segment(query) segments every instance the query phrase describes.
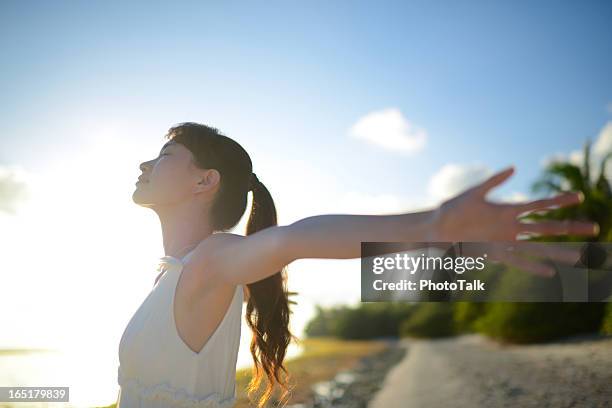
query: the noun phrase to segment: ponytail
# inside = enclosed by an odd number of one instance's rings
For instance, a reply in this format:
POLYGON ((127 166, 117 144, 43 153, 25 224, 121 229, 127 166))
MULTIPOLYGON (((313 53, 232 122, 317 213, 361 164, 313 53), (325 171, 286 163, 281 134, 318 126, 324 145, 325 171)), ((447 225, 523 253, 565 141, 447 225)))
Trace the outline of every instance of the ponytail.
MULTIPOLYGON (((259 387, 263 378, 263 373, 259 370, 262 366, 268 381, 266 388, 257 405, 258 408, 265 406, 271 396, 275 383, 279 384, 283 390, 280 401, 284 400, 291 390, 280 376, 282 370, 291 379, 283 364, 287 349, 292 338, 298 340, 289 330, 290 309, 288 304, 296 302, 288 300, 288 295, 296 292, 287 292, 287 285, 286 267, 266 278, 248 285, 249 297, 246 313, 247 323, 254 333, 249 347, 255 363, 252 377, 247 389, 249 399, 259 387)), ((258 180, 256 175, 252 172, 250 184, 253 198, 251 211, 248 221, 246 231, 247 236, 269 227, 277 225, 277 217, 275 205, 270 193, 263 183, 258 180)))

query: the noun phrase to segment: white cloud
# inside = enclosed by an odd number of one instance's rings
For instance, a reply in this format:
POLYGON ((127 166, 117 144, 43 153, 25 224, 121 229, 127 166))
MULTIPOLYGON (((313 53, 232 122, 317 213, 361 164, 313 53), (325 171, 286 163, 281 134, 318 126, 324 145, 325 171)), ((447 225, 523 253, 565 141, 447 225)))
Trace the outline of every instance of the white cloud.
POLYGON ((463 164, 447 163, 431 177, 428 187, 428 192, 435 201, 439 202, 456 195, 469 188, 483 181, 493 174, 492 170, 486 166, 479 164, 463 164))
POLYGON ((612 121, 608 121, 602 129, 599 134, 593 146, 593 153, 599 156, 603 156, 608 153, 612 151, 612 121))
POLYGON ((612 102, 611 102, 607 104, 606 109, 608 113, 612 114, 612 102))
POLYGON ((404 154, 412 154, 422 150, 425 146, 426 142, 428 136, 426 130, 416 127, 407 119, 402 114, 397 108, 388 108, 382 110, 371 112, 362 117, 350 128, 349 133, 352 137, 363 140, 370 144, 378 146, 384 149, 404 154))

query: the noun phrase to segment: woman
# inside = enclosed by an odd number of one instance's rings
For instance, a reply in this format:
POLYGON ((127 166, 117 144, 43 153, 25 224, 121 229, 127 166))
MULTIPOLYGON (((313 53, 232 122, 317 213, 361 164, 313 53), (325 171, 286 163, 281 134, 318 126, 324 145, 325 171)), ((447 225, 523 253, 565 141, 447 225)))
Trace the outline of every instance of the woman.
POLYGON ((161 223, 165 256, 160 259, 160 273, 153 289, 127 325, 119 347, 119 407, 231 407, 235 401, 235 380, 242 302, 247 301, 247 322, 253 333, 250 349, 254 360, 253 377, 248 389, 250 398, 265 375, 269 383, 257 403, 261 408, 269 399, 276 383, 283 389, 282 400, 289 394, 287 384, 280 372, 288 374, 283 365, 286 350, 293 336, 289 329, 289 306, 285 266, 299 258, 324 258, 347 259, 360 257, 361 241, 388 242, 467 241, 515 241, 519 233, 529 232, 548 235, 569 234, 594 235, 597 225, 585 222, 563 223, 552 221, 529 224, 518 223, 517 216, 524 212, 577 204, 581 198, 574 193, 523 204, 495 204, 485 200, 486 193, 509 177, 513 170, 509 168, 432 210, 394 215, 363 215, 333 214, 308 217, 286 226, 278 226, 274 202, 268 190, 252 171, 252 162, 246 151, 235 141, 219 133, 217 129, 194 123, 184 123, 170 129, 159 156, 140 165, 142 172, 133 195, 133 202, 156 211, 161 223), (253 203, 245 236, 225 232, 238 223, 245 211, 248 191, 253 193, 253 203))

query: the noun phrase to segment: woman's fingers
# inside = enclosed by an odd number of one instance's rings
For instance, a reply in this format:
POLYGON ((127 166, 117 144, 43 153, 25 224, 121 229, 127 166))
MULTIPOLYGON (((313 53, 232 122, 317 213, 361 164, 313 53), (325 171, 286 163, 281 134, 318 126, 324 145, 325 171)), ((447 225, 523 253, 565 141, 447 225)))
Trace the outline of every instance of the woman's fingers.
POLYGON ((555 243, 551 242, 547 243, 529 242, 518 242, 514 244, 516 250, 515 254, 524 256, 527 255, 539 257, 548 258, 554 261, 570 265, 574 265, 580 258, 582 254, 582 245, 578 246, 578 245, 563 243, 555 243))
POLYGON ((596 236, 599 232, 599 227, 598 223, 581 221, 564 220, 562 221, 543 221, 531 223, 519 223, 519 232, 535 233, 542 235, 575 235, 596 236))
MULTIPOLYGON (((559 221, 555 221, 551 220, 532 223, 519 223, 520 232, 534 233, 542 235, 572 235, 595 236, 599 234, 599 224, 592 222, 567 220, 559 221)), ((561 194, 551 198, 542 199, 520 204, 511 204, 518 213, 550 209, 550 207, 559 207, 559 208, 576 205, 584 201, 584 194, 581 192, 572 192, 561 194)))
POLYGON ((573 192, 569 193, 561 194, 551 198, 542 199, 520 204, 515 204, 512 206, 521 213, 530 211, 547 209, 554 206, 562 207, 571 206, 581 203, 584 199, 584 196, 582 192, 573 192))

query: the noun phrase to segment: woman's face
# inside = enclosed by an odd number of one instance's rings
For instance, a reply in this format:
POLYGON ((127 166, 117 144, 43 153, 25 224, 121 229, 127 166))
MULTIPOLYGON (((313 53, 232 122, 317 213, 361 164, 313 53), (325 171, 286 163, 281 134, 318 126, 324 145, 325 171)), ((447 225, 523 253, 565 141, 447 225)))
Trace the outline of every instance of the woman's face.
POLYGON ((142 172, 132 197, 135 203, 147 207, 159 207, 176 205, 187 200, 192 200, 196 192, 201 191, 199 187, 206 187, 205 183, 199 183, 206 178, 204 170, 196 168, 192 161, 192 153, 182 144, 170 140, 163 146, 158 157, 152 160, 141 163, 140 168, 142 172))

